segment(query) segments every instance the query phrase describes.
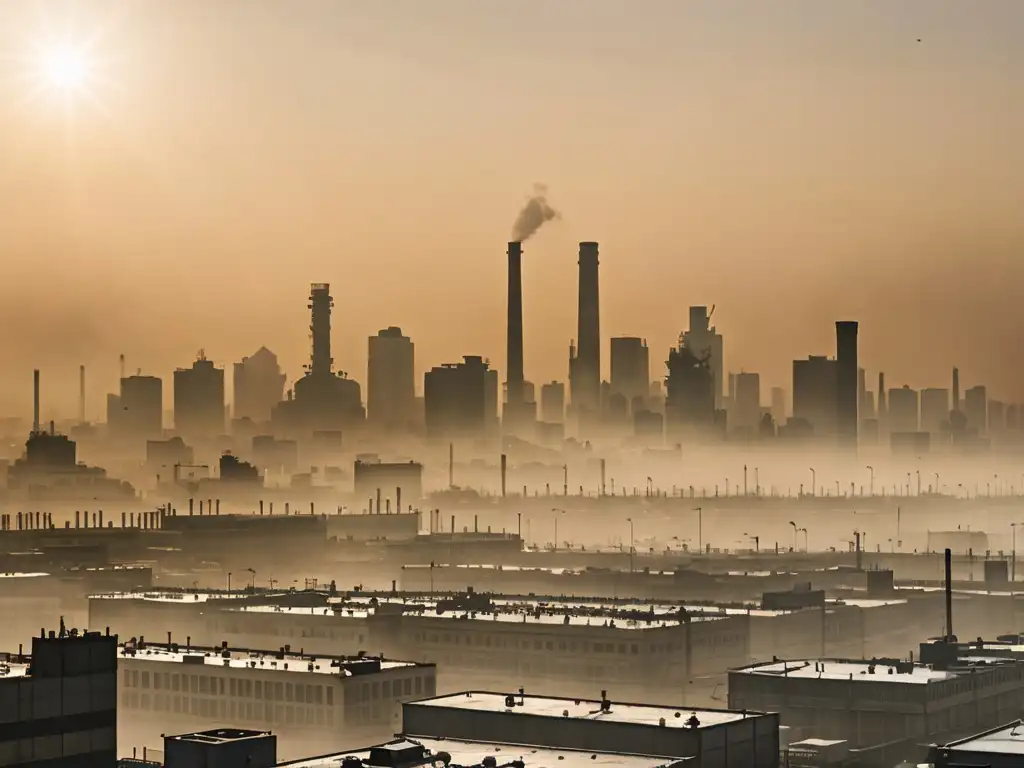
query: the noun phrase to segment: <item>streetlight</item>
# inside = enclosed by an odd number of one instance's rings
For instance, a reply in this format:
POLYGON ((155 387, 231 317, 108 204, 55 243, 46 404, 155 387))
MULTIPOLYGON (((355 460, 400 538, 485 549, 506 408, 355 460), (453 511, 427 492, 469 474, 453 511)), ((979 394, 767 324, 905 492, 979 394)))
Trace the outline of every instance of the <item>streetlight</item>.
POLYGON ((813 467, 808 469, 812 475, 812 482, 811 495, 812 497, 816 496, 816 472, 813 467))
POLYGON ((247 570, 251 575, 251 588, 255 591, 255 583, 256 571, 251 568, 247 568, 247 570))
POLYGON ((759 536, 746 533, 742 534, 755 543, 755 553, 759 553, 759 536))
POLYGON ((869 465, 866 467, 869 471, 869 495, 873 497, 874 493, 874 467, 869 465))
POLYGON ((693 509, 698 513, 698 551, 703 553, 702 528, 702 507, 697 507, 693 509))
POLYGON ((793 551, 796 552, 798 547, 797 542, 798 527, 794 521, 789 521, 789 524, 793 527, 794 533, 794 542, 793 551))
POLYGON ((921 474, 919 469, 916 470, 917 482, 917 495, 920 496, 921 494, 921 474))
POLYGON ((553 551, 557 552, 558 546, 558 532, 557 528, 558 522, 558 514, 565 514, 565 510, 558 508, 552 508, 552 512, 556 513, 553 518, 554 522, 554 547, 553 551))
POLYGON ((808 529, 804 527, 797 529, 805 534, 805 553, 809 553, 808 533, 808 529))
POLYGON ((231 583, 232 573, 228 571, 227 576, 227 590, 229 594, 231 591, 231 583))
POLYGON ((634 573, 634 549, 633 544, 635 540, 634 535, 634 523, 632 518, 627 518, 630 528, 630 542, 629 546, 630 568, 630 573, 634 573))

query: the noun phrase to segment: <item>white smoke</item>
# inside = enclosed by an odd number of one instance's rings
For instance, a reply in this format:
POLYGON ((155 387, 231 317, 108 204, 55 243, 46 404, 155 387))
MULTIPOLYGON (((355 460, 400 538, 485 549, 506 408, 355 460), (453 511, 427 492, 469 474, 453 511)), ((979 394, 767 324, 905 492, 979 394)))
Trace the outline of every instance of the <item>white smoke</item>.
POLYGON ((533 195, 529 197, 516 219, 512 232, 512 241, 522 242, 528 239, 539 230, 544 223, 553 219, 560 218, 560 213, 547 202, 547 187, 542 184, 535 184, 533 195))

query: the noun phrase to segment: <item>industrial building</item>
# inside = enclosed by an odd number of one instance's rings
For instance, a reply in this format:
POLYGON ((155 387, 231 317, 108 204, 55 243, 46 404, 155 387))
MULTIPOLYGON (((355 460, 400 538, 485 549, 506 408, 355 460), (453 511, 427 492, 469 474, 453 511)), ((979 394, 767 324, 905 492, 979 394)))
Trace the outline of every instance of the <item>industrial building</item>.
POLYGON ((117 652, 117 689, 122 715, 131 725, 130 739, 152 744, 170 730, 239 726, 283 731, 279 749, 292 756, 351 748, 389 737, 398 728, 400 703, 436 693, 435 666, 366 656, 316 656, 286 646, 277 652, 219 647, 195 647, 188 644, 154 644, 140 639, 120 645, 117 652))
POLYGON ((162 435, 163 425, 163 397, 162 380, 157 377, 138 374, 121 378, 119 394, 115 395, 111 394, 107 396, 107 425, 112 437, 119 438, 152 439, 158 438, 162 435))
POLYGON ((368 338, 367 379, 367 417, 373 428, 391 431, 410 431, 417 423, 415 384, 415 346, 411 339, 403 334, 401 328, 391 326, 368 338))
POLYGON ((248 419, 257 424, 264 424, 270 421, 273 409, 283 399, 286 376, 281 370, 277 356, 265 347, 260 347, 256 352, 233 365, 233 408, 232 415, 234 419, 248 419))
POLYGON ((576 699, 531 695, 520 688, 518 693, 469 691, 403 704, 403 732, 429 737, 533 745, 549 748, 668 756, 691 760, 702 768, 742 767, 747 768, 776 768, 779 764, 779 715, 750 710, 736 711, 653 706, 612 701, 605 690, 598 699, 576 699))
POLYGON ((631 407, 636 400, 645 403, 650 394, 650 372, 649 351, 645 338, 623 336, 610 338, 610 387, 612 395, 621 395, 631 407))
POLYGON ((817 437, 835 436, 838 422, 837 403, 838 369, 836 361, 825 356, 811 356, 804 360, 794 360, 793 365, 793 389, 792 418, 809 424, 813 434, 817 437))
POLYGON ((490 369, 489 363, 479 356, 464 356, 462 363, 447 364, 433 368, 425 374, 424 385, 426 430, 428 438, 448 440, 461 439, 479 439, 486 436, 496 411, 496 403, 491 403, 489 374, 498 375, 490 369))
POLYGON ((33 637, 31 655, 5 654, 0 659, 0 766, 16 766, 23 768, 109 768, 115 764, 117 755, 117 637, 93 632, 66 631, 62 621, 61 631, 33 637))
POLYGON ((371 499, 376 498, 378 502, 376 512, 401 512, 404 508, 418 503, 423 497, 423 465, 417 462, 389 462, 356 460, 354 464, 354 495, 360 499, 371 499), (386 509, 381 509, 380 500, 382 492, 386 502, 386 509))
POLYGON ((932 748, 929 753, 928 761, 932 768, 1018 768, 1024 764, 1024 721, 1017 720, 975 735, 932 748))

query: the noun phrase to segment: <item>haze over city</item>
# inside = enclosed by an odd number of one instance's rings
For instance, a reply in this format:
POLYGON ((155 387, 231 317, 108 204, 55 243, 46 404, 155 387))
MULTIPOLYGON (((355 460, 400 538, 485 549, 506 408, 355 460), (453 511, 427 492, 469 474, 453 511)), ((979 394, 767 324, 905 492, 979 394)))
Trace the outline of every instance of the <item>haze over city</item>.
POLYGON ((465 353, 481 354, 504 368, 504 246, 516 215, 537 182, 563 216, 545 225, 524 247, 525 369, 533 382, 565 378, 567 343, 574 336, 576 241, 601 241, 603 331, 647 337, 654 379, 685 321, 687 304, 715 304, 729 370, 757 370, 767 384, 788 385, 792 359, 831 351, 833 319, 850 316, 861 321, 861 364, 871 373, 886 369, 893 385, 946 381, 951 364, 1004 400, 1022 399, 1024 371, 1013 350, 1024 329, 1018 288, 1024 275, 1018 205, 1023 190, 1022 15, 1016 2, 659 2, 521 2, 509 7, 453 0, 364 4, 323 2, 6 2, 0 8, 0 253, 5 254, 0 321, 19 332, 5 334, 0 411, 27 416, 31 402, 26 377, 33 366, 48 370, 46 413, 75 413, 78 364, 89 365, 88 411, 101 413, 103 393, 116 388, 117 358, 156 376, 188 363, 199 348, 224 365, 266 343, 292 378, 298 375, 307 351, 302 294, 311 280, 330 281, 336 298, 334 355, 339 369, 365 379, 367 335, 396 324, 416 341, 418 372, 465 353), (33 88, 37 53, 51 45, 86 46, 94 76, 88 93, 72 100, 33 88))

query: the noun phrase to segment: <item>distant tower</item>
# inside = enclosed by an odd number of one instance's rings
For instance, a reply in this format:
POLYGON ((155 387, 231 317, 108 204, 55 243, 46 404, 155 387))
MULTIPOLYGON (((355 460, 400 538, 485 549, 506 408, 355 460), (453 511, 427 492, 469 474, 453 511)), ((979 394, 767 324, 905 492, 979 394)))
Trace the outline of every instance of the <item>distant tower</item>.
POLYGON ((952 371, 952 412, 959 412, 961 408, 959 377, 959 371, 957 367, 954 367, 952 371))
POLYGON ((333 359, 331 355, 331 315, 334 302, 330 294, 329 283, 312 283, 308 307, 311 311, 311 323, 310 327, 312 344, 311 362, 309 368, 309 372, 314 375, 330 375, 333 369, 333 359))
POLYGON ((877 411, 877 418, 880 428, 886 423, 887 417, 887 404, 885 382, 885 376, 884 372, 879 372, 878 378, 877 411))
POLYGON ((600 407, 601 378, 600 341, 599 276, 599 250, 597 242, 579 242, 578 324, 576 354, 571 363, 571 395, 573 407, 580 410, 596 413, 600 407))
POLYGON ((858 433, 859 366, 858 361, 858 323, 854 321, 836 321, 837 350, 837 384, 836 388, 837 404, 837 430, 841 447, 856 449, 858 433))

